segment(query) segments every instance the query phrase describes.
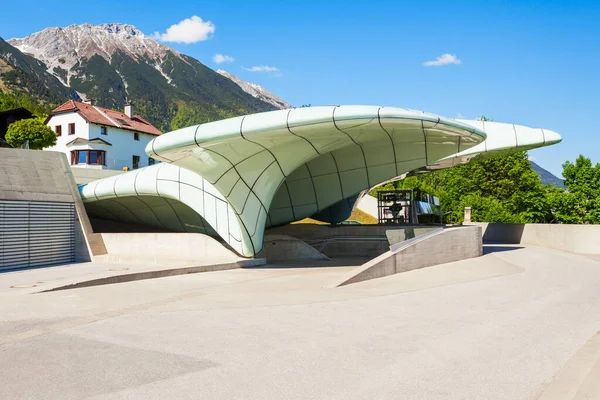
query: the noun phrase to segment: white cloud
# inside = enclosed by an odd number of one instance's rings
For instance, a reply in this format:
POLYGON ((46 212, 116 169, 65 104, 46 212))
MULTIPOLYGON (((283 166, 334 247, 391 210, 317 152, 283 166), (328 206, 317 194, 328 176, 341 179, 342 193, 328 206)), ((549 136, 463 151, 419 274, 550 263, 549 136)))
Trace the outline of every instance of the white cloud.
POLYGON ((219 54, 215 54, 212 59, 215 63, 219 64, 226 63, 231 63, 235 61, 235 59, 231 56, 219 54))
POLYGON ((252 72, 279 72, 279 68, 273 67, 266 65, 262 65, 260 66, 254 66, 250 68, 242 67, 244 70, 252 72))
POLYGON ((165 42, 172 42, 189 44, 207 40, 215 31, 215 25, 209 21, 203 21, 199 16, 193 16, 183 20, 178 23, 171 26, 163 33, 156 32, 151 36, 155 39, 165 42))
POLYGON ((443 55, 437 57, 436 60, 423 62, 425 63, 422 64, 427 67, 434 66, 440 66, 452 64, 462 64, 461 60, 456 57, 456 56, 457 55, 445 53, 447 54, 441 54, 443 55))
POLYGON ((464 119, 464 117, 461 113, 457 113, 456 115, 456 119, 464 119))

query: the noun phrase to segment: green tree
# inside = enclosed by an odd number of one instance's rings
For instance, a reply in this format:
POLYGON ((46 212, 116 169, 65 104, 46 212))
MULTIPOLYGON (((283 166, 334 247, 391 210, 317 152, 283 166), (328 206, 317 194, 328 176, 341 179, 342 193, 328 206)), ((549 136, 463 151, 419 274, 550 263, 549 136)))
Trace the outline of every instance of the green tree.
POLYGON ((600 164, 593 165, 589 158, 580 155, 573 164, 567 160, 563 165, 563 175, 566 190, 560 189, 556 189, 549 191, 548 198, 555 222, 566 223, 581 223, 596 224, 600 223, 600 164))
POLYGON ((462 222, 464 215, 464 207, 470 206, 473 210, 472 217, 473 221, 516 223, 550 222, 553 218, 551 212, 546 188, 542 185, 538 175, 531 166, 526 152, 518 152, 511 155, 475 160, 468 164, 434 172, 411 177, 380 187, 375 190, 384 190, 410 188, 438 196, 447 222, 452 223, 462 222))
MULTIPOLYGON (((461 198, 459 204, 462 210, 466 207, 472 207, 472 220, 499 223, 517 223, 521 222, 520 217, 512 212, 502 201, 493 197, 482 197, 477 194, 467 194, 461 198)), ((462 214, 458 213, 456 214, 460 215, 462 220, 462 214)))
POLYGON ((484 215, 494 216, 495 222, 511 222, 524 223, 545 222, 551 219, 546 197, 546 191, 537 174, 531 166, 526 152, 518 152, 507 156, 495 157, 478 161, 462 166, 451 168, 446 171, 441 199, 445 212, 450 212, 448 218, 450 222, 460 222, 463 218, 463 211, 465 206, 473 206, 474 212, 473 217, 475 221, 485 221, 484 215), (484 208, 475 211, 476 205, 467 204, 467 199, 484 208))
POLYGON ((56 143, 56 135, 52 130, 52 129, 44 124, 44 120, 40 118, 33 118, 16 121, 9 125, 6 135, 6 140, 12 147, 19 147, 29 141, 29 149, 41 149, 52 146, 56 143))
POLYGON ((21 107, 25 108, 31 112, 36 116, 42 118, 46 118, 55 105, 41 102, 25 94, 20 94, 16 95, 12 94, 4 93, 0 90, 0 111, 4 111, 21 107))
POLYGON ((571 193, 561 188, 552 187, 548 189, 548 202, 553 217, 551 222, 574 224, 581 224, 585 222, 587 211, 585 198, 579 193, 571 193))
MULTIPOLYGON (((472 207, 472 220, 482 222, 529 223, 552 221, 553 217, 550 211, 549 199, 545 188, 530 163, 526 152, 518 152, 506 156, 486 157, 479 157, 464 165, 412 177, 384 186, 380 190, 388 190, 392 188, 410 188, 438 196, 447 222, 454 223, 462 222, 464 217, 464 208, 468 206, 472 207)), ((487 121, 494 121, 482 115, 478 120, 487 121)))

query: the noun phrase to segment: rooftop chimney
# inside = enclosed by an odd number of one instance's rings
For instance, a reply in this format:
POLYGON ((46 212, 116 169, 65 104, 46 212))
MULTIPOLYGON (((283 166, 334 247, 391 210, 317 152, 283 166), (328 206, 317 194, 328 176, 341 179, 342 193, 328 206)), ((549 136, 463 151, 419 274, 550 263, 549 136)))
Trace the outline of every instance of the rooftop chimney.
POLYGON ((129 104, 125 104, 124 109, 124 114, 131 119, 133 116, 134 110, 133 105, 129 104))
POLYGON ((96 102, 96 100, 92 99, 87 99, 89 100, 84 100, 84 103, 87 104, 94 106, 95 106, 96 102))

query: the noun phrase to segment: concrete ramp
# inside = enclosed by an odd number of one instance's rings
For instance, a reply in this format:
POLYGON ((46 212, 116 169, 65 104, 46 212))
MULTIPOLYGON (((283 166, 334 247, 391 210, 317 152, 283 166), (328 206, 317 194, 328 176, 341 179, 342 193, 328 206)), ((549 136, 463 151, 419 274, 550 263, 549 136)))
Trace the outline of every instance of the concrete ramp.
POLYGON ((440 228, 412 239, 392 245, 389 251, 373 259, 352 271, 333 286, 336 287, 391 275, 416 269, 482 256, 482 232, 480 227, 474 226, 466 226, 464 227, 440 228))

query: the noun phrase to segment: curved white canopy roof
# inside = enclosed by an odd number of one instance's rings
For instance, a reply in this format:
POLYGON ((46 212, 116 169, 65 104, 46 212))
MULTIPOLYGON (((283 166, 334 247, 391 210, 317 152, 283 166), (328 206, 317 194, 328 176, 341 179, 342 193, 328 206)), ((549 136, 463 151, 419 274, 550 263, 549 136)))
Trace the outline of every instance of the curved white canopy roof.
POLYGON ((397 108, 366 106, 332 106, 290 109, 250 115, 189 127, 162 135, 153 140, 146 149, 148 155, 164 163, 93 182, 81 188, 82 197, 90 213, 105 218, 144 224, 174 230, 200 232, 219 236, 243 256, 252 256, 261 250, 265 226, 280 225, 318 214, 329 214, 333 222, 349 214, 359 193, 382 182, 424 168, 446 168, 483 154, 497 154, 553 144, 561 140, 559 135, 550 131, 507 124, 447 119, 426 113, 397 108))

